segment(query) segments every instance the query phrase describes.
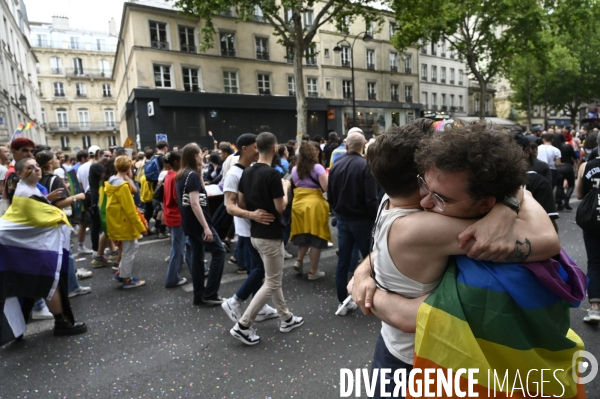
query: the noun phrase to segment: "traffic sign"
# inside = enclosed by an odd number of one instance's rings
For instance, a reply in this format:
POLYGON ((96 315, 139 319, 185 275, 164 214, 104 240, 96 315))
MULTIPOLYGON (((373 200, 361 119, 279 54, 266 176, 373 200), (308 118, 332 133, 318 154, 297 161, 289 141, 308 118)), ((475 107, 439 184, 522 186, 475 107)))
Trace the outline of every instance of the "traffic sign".
POLYGON ((167 141, 167 134, 156 134, 156 142, 158 143, 160 141, 167 141))
POLYGON ((128 148, 134 148, 135 146, 135 142, 134 144, 133 140, 129 137, 128 136, 123 145, 123 147, 128 148))

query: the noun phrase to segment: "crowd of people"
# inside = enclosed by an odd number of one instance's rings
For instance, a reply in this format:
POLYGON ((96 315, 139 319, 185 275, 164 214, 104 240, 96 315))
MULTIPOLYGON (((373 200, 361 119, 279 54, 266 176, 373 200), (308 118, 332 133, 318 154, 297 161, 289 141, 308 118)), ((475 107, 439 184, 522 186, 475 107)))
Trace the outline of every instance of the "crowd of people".
MULTIPOLYGON (((233 324, 230 334, 248 346, 261 343, 252 323, 279 317, 279 331, 286 333, 303 325, 304 319, 288 310, 282 287, 284 261, 293 257, 285 248, 289 241, 298 248, 293 267, 297 274, 305 273, 304 260, 308 253, 307 279, 313 281, 326 276, 320 268, 321 251, 333 245, 331 226, 337 227, 338 257, 335 280, 339 305, 331 311, 342 317, 360 306, 365 314, 374 314, 382 320, 381 335, 375 349, 374 367, 410 370, 414 361, 417 309, 442 281, 452 256, 464 255, 489 262, 519 263, 548 261, 561 251, 555 222, 560 211, 571 210, 570 199, 574 192, 581 199, 600 183, 597 131, 582 130, 574 137, 571 132, 536 131, 531 134, 492 128, 484 123, 435 131, 431 120, 420 119, 368 141, 359 127, 350 129, 342 141, 334 131, 327 138, 303 136, 300 145, 295 141, 279 144, 274 133, 241 134, 235 144, 215 142, 212 151, 193 143, 171 148, 165 140, 138 153, 119 147, 104 150, 94 145, 72 157, 22 138, 10 142, 11 163, 7 147, 0 146, 0 162, 9 168, 1 174, 4 204, 12 204, 15 196, 36 198, 63 211, 76 235, 58 290, 50 299, 43 289, 36 291, 32 318, 55 318, 55 332, 61 335, 83 333, 87 327, 73 318, 68 299, 91 292, 90 287, 79 286, 78 280, 92 276, 91 270, 75 269, 74 256, 90 256, 93 267, 114 269, 113 280, 125 289, 144 287, 145 281, 136 275, 135 262, 139 239, 150 234, 172 242, 164 282, 166 289, 188 283, 181 273, 184 262, 190 270, 194 305, 209 306, 220 305, 233 324), (232 296, 224 299, 219 291, 226 260, 248 276, 232 296), (215 195, 223 192, 223 202, 210 201, 215 195), (89 232, 92 249, 84 245, 89 232), (205 261, 206 252, 211 253, 210 262, 205 261)), ((600 236, 594 231, 583 231, 588 258, 589 298, 591 308, 584 321, 600 323, 600 236)), ((555 315, 557 322, 565 321, 563 313, 555 315)), ((30 309, 23 308, 25 320, 30 309)), ((0 301, 8 296, 0 291, 0 301)))

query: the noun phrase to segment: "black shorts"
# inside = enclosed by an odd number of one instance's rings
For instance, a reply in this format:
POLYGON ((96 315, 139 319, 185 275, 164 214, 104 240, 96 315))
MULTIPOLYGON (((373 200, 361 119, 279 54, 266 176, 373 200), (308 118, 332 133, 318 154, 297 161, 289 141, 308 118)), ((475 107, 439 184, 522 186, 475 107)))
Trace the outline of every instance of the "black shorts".
POLYGON ((91 225, 92 223, 92 216, 91 211, 88 207, 81 212, 81 213, 74 215, 70 218, 72 224, 80 224, 91 225))

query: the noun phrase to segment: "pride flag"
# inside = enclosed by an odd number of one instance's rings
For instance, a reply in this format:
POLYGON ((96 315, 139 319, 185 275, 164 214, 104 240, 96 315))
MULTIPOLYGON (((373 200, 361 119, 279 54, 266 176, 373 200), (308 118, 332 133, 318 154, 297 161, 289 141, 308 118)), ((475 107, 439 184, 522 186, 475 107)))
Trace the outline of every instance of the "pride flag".
MULTIPOLYGON (((70 193, 72 195, 76 195, 83 192, 77 178, 77 175, 75 170, 72 169, 66 172, 66 177, 68 181, 69 185, 70 193)), ((77 201, 72 204, 73 215, 77 215, 81 213, 83 209, 83 201, 77 201)))
MULTIPOLYGON (((417 320, 414 368, 429 368, 455 371, 461 368, 480 370, 474 376, 478 380, 474 390, 480 397, 519 398, 540 396, 540 382, 544 379, 543 394, 557 397, 582 399, 586 397, 584 386, 576 383, 573 377, 573 355, 584 348, 583 340, 570 329, 570 308, 578 306, 585 297, 587 278, 565 252, 561 252, 556 258, 541 262, 518 264, 499 264, 477 261, 461 256, 451 259, 449 267, 440 285, 420 307, 417 320), (550 369, 542 378, 539 369, 550 369), (528 377, 528 371, 538 369, 528 377), (500 388, 507 374, 506 384, 500 388), (494 380, 494 371, 498 377, 494 380)), ((460 377, 461 390, 467 392, 468 382, 464 375, 460 377)), ((454 397, 455 391, 449 395, 442 389, 442 398, 454 397)), ((438 392, 436 384, 430 391, 438 392)), ((417 374, 418 378, 423 379, 423 374, 417 374)))

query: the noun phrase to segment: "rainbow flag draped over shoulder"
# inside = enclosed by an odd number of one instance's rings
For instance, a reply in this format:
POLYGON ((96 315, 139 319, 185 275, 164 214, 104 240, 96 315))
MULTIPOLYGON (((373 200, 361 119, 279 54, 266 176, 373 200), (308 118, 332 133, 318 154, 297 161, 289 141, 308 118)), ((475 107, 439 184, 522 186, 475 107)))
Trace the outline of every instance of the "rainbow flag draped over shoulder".
MULTIPOLYGON (((449 267, 440 285, 420 307, 417 319, 414 368, 451 370, 479 368, 479 373, 474 375, 478 381, 474 389, 480 397, 519 398, 540 396, 541 369, 552 369, 544 373, 543 395, 581 399, 586 397, 584 387, 573 380, 573 355, 584 348, 583 340, 570 329, 570 308, 578 306, 585 297, 587 282, 585 275, 563 250, 555 259, 520 265, 476 261, 463 256, 451 258, 449 267), (539 371, 528 374, 533 368, 539 371)), ((468 383, 464 374, 460 379, 461 390, 467 392, 468 383)), ((441 398, 454 397, 454 390, 449 394, 442 390, 441 398)), ((432 386, 431 391, 437 392, 438 386, 432 386)))
MULTIPOLYGON (((76 195, 83 192, 78 181, 77 176, 75 170, 72 169, 66 172, 66 177, 68 181, 69 185, 70 193, 72 195, 76 195)), ((77 215, 82 212, 83 208, 83 201, 77 201, 72 204, 73 215, 77 215)))
POLYGON ((40 297, 50 299, 54 295, 59 283, 60 273, 68 273, 70 229, 67 218, 63 211, 49 204, 30 198, 15 196, 11 205, 0 220, 0 303, 4 304, 3 308, 2 323, 0 323, 0 346, 8 342, 24 332, 25 321, 16 297, 36 298, 40 297))

